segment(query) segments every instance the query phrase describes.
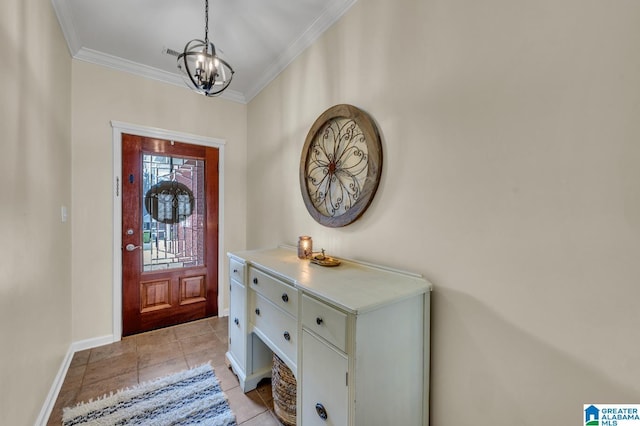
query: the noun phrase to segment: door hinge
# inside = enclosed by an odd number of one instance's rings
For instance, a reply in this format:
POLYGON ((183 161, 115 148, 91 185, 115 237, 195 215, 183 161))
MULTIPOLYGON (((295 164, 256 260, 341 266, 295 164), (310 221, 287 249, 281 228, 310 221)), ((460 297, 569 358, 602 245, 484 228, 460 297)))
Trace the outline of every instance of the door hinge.
POLYGON ((119 177, 116 177, 116 196, 119 196, 119 186, 120 180, 119 182, 119 177))
POLYGON ((345 382, 345 385, 348 386, 348 372, 346 372, 345 377, 346 375, 345 380, 346 378, 345 382))

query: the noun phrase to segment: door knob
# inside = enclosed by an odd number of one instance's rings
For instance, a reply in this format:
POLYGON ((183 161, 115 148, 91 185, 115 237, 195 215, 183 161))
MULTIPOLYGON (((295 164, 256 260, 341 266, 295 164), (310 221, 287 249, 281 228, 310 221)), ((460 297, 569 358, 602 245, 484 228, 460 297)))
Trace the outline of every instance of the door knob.
POLYGON ((328 416, 327 412, 325 408, 322 403, 317 403, 315 407, 316 409, 316 411, 319 417, 324 420, 327 420, 328 416))
POLYGON ((141 248, 141 246, 137 246, 135 245, 130 243, 125 246, 125 249, 130 252, 135 250, 139 248, 141 248))

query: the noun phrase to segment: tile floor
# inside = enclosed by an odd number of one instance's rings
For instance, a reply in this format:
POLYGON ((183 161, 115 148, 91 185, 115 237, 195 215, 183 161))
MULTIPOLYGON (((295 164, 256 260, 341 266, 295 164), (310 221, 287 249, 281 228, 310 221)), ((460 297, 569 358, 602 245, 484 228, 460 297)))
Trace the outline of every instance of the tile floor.
POLYGON ((225 363, 225 355, 228 338, 228 318, 215 317, 124 338, 119 342, 79 352, 74 355, 47 425, 60 425, 63 407, 71 406, 77 403, 101 396, 117 390, 193 367, 210 361, 225 393, 238 424, 244 426, 281 426, 273 413, 273 403, 271 385, 268 380, 261 382, 258 388, 245 394, 240 389, 238 380, 225 363))

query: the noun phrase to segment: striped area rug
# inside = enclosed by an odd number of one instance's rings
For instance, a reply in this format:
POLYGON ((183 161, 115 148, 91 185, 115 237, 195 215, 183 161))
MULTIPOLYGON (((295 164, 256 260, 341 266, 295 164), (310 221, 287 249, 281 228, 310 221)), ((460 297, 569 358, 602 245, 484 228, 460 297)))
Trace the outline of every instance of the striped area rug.
POLYGON ((73 407, 68 407, 63 410, 63 426, 90 425, 155 425, 196 425, 219 426, 236 426, 235 418, 211 366, 207 364, 119 391, 109 396, 73 407))

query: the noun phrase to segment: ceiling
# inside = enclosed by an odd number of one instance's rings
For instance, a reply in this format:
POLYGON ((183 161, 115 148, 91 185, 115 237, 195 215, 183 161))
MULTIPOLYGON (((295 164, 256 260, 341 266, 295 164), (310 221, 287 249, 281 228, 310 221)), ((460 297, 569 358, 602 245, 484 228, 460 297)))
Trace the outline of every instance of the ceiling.
MULTIPOLYGON (((51 0, 72 56, 77 59, 121 70, 187 88, 177 69, 175 52, 182 52, 186 43, 193 39, 204 39, 205 0, 51 0)), ((295 58, 346 12, 357 0, 209 0, 209 39, 215 44, 218 54, 233 66, 235 74, 230 86, 220 97, 244 103, 248 102, 255 96, 295 58)))

